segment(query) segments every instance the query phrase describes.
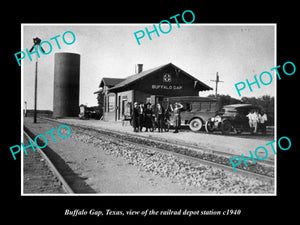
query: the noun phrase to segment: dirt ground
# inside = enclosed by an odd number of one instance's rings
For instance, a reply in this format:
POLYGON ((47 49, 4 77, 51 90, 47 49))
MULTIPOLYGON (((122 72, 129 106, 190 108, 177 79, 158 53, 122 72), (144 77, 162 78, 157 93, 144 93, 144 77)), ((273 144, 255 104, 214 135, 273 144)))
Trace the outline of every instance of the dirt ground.
MULTIPOLYGON (((23 170, 23 194, 30 194, 34 193, 36 194, 57 193, 65 193, 61 186, 59 182, 52 172, 48 167, 46 163, 38 152, 34 152, 27 155, 27 157, 24 153, 23 170)), ((25 146, 29 145, 29 142, 23 136, 23 142, 25 146)))
MULTIPOLYGON (((192 187, 173 182, 168 178, 163 178, 140 170, 136 167, 131 165, 122 158, 115 157, 102 151, 90 144, 78 142, 71 138, 63 139, 58 136, 57 132, 52 132, 57 143, 54 143, 49 133, 45 135, 48 139, 48 145, 61 160, 59 162, 65 162, 69 168, 72 172, 72 179, 68 178, 68 174, 66 174, 65 179, 70 182, 73 187, 75 192, 79 190, 85 193, 125 194, 168 194, 201 193, 207 191, 200 188, 192 187)), ((53 125, 38 119, 38 123, 33 124, 31 118, 25 118, 24 124, 36 135, 42 134, 54 128, 57 130, 58 126, 54 127, 53 125)), ((37 154, 37 152, 29 152, 27 157, 24 154, 24 158, 37 154)), ((41 183, 36 185, 42 188, 43 184, 41 183)), ((26 182, 26 176, 24 176, 24 182, 26 182)))

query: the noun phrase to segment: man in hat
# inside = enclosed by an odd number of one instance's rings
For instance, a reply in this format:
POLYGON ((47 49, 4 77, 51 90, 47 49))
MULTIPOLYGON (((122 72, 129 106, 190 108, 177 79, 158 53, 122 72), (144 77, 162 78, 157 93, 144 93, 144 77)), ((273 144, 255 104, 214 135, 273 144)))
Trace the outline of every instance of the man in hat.
POLYGON ((148 103, 146 103, 146 106, 144 112, 144 124, 146 128, 146 132, 147 132, 149 128, 150 132, 152 128, 152 112, 151 105, 148 101, 148 103))
POLYGON ((183 105, 177 102, 174 105, 174 110, 171 104, 170 107, 171 105, 171 110, 172 110, 174 114, 175 130, 173 133, 178 133, 180 128, 181 122, 180 112, 183 107, 183 105))
POLYGON ((260 114, 259 112, 259 114, 258 117, 261 130, 263 135, 266 135, 266 129, 267 115, 264 111, 263 109, 260 114))
POLYGON ((156 104, 155 113, 155 119, 157 123, 158 128, 158 132, 162 132, 164 127, 163 123, 164 119, 164 108, 160 105, 162 104, 158 103, 156 104))
POLYGON ((137 102, 135 102, 134 105, 134 107, 132 111, 132 117, 131 115, 132 121, 133 131, 136 132, 140 131, 139 130, 139 106, 137 102))
POLYGON ((144 125, 144 105, 145 104, 141 103, 140 102, 138 110, 139 116, 137 117, 139 117, 138 121, 139 125, 139 131, 142 131, 142 129, 144 125))

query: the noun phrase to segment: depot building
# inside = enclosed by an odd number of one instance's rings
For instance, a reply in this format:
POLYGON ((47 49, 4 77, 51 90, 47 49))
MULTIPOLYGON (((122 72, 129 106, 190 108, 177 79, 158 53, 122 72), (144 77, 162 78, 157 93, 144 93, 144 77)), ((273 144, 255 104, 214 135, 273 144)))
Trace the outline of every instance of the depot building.
POLYGON ((202 91, 212 90, 213 89, 188 73, 171 63, 169 63, 158 67, 143 71, 143 64, 136 64, 135 74, 132 75, 125 78, 108 78, 106 77, 102 79, 99 85, 100 90, 93 93, 96 94, 101 93, 103 96, 103 119, 106 121, 121 121, 124 117, 124 115, 130 115, 131 113, 134 102, 143 103, 151 102, 149 103, 154 104, 161 102, 167 97, 188 96, 199 96, 199 92, 202 91))

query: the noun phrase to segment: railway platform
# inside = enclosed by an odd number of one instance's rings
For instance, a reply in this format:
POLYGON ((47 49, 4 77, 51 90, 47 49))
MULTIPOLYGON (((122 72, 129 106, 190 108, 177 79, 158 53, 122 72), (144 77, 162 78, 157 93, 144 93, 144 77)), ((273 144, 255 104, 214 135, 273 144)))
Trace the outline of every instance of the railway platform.
MULTIPOLYGON (((168 132, 145 132, 145 127, 142 132, 133 132, 133 127, 129 124, 122 124, 122 122, 108 122, 100 120, 81 120, 77 118, 62 118, 60 119, 56 119, 56 121, 67 124, 83 126, 89 127, 95 129, 104 129, 127 133, 132 135, 132 134, 146 138, 150 138, 158 140, 175 144, 179 144, 192 146, 198 148, 202 150, 213 152, 219 152, 230 153, 235 155, 239 155, 250 156, 249 151, 254 151, 257 147, 261 146, 265 146, 269 142, 275 140, 275 137, 271 135, 263 136, 259 134, 255 135, 246 134, 236 135, 237 134, 224 135, 217 133, 210 134, 203 131, 197 132, 193 132, 183 127, 179 133, 173 133, 172 129, 168 132)), ((274 161, 274 154, 270 148, 268 160, 274 161)), ((258 152, 259 156, 263 157, 265 153, 261 148, 258 152)))
MULTIPOLYGON (((176 135, 172 131, 160 133, 156 132, 147 132, 134 133, 131 126, 124 126, 120 123, 110 123, 94 120, 81 120, 73 118, 56 119, 38 118, 37 123, 33 123, 31 118, 26 117, 23 122, 32 138, 47 131, 56 129, 63 124, 68 125, 71 130, 70 138, 60 139, 57 132, 53 132, 54 140, 49 138, 47 147, 44 151, 71 188, 75 194, 84 194, 126 195, 161 194, 167 195, 206 194, 275 194, 274 182, 274 167, 258 165, 253 166, 247 171, 242 168, 236 173, 224 163, 227 157, 220 156, 220 151, 215 154, 211 154, 210 149, 197 147, 197 157, 185 154, 186 149, 190 149, 187 142, 185 147, 183 141, 191 140, 191 144, 196 145, 205 143, 198 140, 197 135, 204 140, 206 135, 210 138, 222 138, 222 135, 214 135, 202 133, 195 133, 185 130, 176 135)), ((61 130, 64 137, 67 130, 61 130)), ((27 154, 35 154, 33 151, 27 154)))

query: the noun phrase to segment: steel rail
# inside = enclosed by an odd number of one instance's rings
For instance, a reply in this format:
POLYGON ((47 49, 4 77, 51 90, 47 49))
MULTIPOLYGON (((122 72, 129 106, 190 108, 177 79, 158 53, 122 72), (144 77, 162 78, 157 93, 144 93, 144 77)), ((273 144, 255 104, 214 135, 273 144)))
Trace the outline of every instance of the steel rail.
MULTIPOLYGON (((81 131, 76 131, 87 135, 92 137, 90 138, 94 138, 99 139, 99 137, 103 137, 104 136, 108 138, 115 139, 122 141, 124 143, 140 146, 144 149, 146 149, 152 151, 159 152, 165 154, 169 154, 174 155, 180 158, 184 158, 190 161, 191 161, 209 166, 210 166, 224 170, 225 170, 234 174, 238 174, 265 181, 270 182, 268 183, 274 184, 274 178, 272 177, 257 173, 237 168, 236 167, 236 172, 234 172, 232 166, 228 166, 223 164, 214 162, 207 160, 183 154, 172 151, 167 150, 155 147, 132 141, 126 140, 113 136, 106 134, 91 135, 91 134, 81 131)), ((97 132, 97 130, 94 131, 97 132)))
MULTIPOLYGON (((217 168, 225 170, 234 174, 240 174, 249 177, 269 182, 269 183, 274 184, 274 177, 269 176, 242 169, 236 168, 236 172, 234 172, 232 166, 230 166, 208 160, 202 159, 184 154, 155 147, 133 141, 128 140, 118 137, 107 134, 102 133, 101 130, 82 125, 76 125, 69 123, 63 123, 77 128, 76 132, 84 134, 97 139, 104 136, 111 139, 116 139, 129 144, 140 146, 144 149, 146 149, 166 154, 170 154, 175 155, 178 157, 184 158, 188 160, 217 168), (93 135, 89 133, 84 132, 78 129, 82 129, 94 132, 99 134, 93 135)), ((147 140, 147 138, 136 135, 132 135, 126 132, 127 133, 112 130, 110 129, 103 129, 104 132, 110 133, 114 133, 120 135, 120 136, 125 134, 134 137, 147 140)), ((61 123, 61 122, 46 118, 46 119, 55 123, 61 123)), ((189 147, 180 145, 178 146, 189 149, 189 147)), ((159 140, 158 143, 167 144, 159 140)), ((216 152, 207 152, 213 154, 216 152)), ((195 148, 195 149, 203 151, 203 150, 195 148)), ((152 141, 157 142, 153 139, 152 141)))
MULTIPOLYGON (((48 166, 50 169, 54 174, 60 182, 61 183, 63 188, 67 194, 74 194, 75 192, 73 190, 66 181, 49 158, 36 144, 35 146, 36 148, 44 160, 47 162, 48 166)), ((34 143, 34 141, 27 132, 26 132, 24 128, 23 131, 24 135, 34 143)), ((26 129, 30 130, 27 128, 26 128, 26 129)))

